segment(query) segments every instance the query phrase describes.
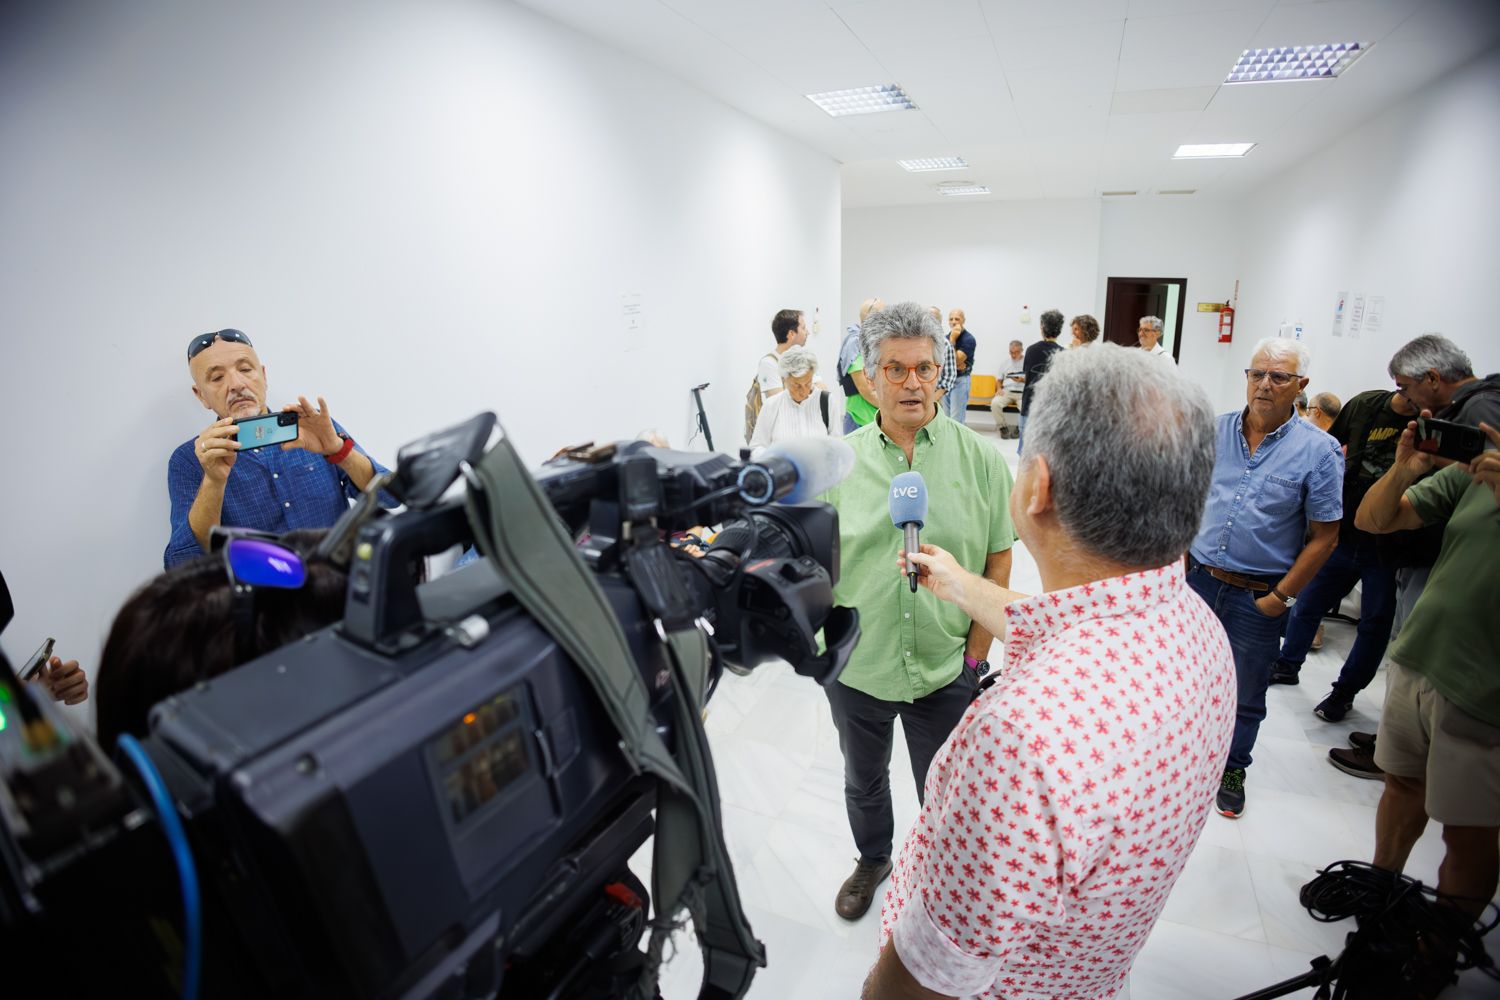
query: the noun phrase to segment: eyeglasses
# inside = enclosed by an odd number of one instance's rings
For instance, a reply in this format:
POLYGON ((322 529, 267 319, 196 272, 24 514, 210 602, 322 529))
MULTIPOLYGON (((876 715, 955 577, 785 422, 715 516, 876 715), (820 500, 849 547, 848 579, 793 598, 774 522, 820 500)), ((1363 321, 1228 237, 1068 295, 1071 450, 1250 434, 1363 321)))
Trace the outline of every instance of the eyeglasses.
POLYGON ((940 372, 940 366, 930 362, 924 362, 912 368, 898 363, 884 365, 882 369, 888 381, 894 384, 901 384, 906 381, 910 373, 914 372, 920 382, 929 383, 935 380, 940 372))
POLYGON ((217 340, 238 343, 253 348, 253 344, 246 335, 236 329, 226 329, 219 331, 200 335, 193 338, 190 342, 187 349, 187 359, 190 361, 217 340))
POLYGON ((1273 385, 1280 387, 1284 387, 1301 376, 1292 373, 1254 369, 1244 369, 1245 373, 1249 382, 1254 383, 1269 378, 1273 385))

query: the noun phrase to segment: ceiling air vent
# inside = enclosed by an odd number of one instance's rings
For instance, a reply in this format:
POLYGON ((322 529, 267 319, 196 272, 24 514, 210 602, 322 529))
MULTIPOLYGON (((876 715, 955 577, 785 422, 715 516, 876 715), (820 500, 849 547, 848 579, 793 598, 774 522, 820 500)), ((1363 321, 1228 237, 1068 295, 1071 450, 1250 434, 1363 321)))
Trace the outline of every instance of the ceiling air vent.
POLYGON ((1137 195, 1139 191, 1133 190, 1117 190, 1113 191, 1105 191, 1101 192, 1101 197, 1132 197, 1137 195))
POLYGON ((1157 192, 1160 195, 1166 196, 1170 195, 1174 196, 1181 195, 1192 195, 1196 193, 1196 189, 1164 189, 1157 192))

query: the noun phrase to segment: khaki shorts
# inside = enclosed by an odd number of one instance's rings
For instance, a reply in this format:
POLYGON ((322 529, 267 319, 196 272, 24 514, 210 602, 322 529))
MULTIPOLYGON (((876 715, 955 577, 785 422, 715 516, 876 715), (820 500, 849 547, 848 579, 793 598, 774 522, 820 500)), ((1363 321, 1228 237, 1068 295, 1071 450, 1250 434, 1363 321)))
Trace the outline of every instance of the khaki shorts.
POLYGON ((1377 736, 1375 762, 1389 774, 1425 783, 1425 808, 1429 817, 1445 825, 1491 827, 1500 826, 1500 727, 1492 726, 1464 712, 1436 690, 1425 676, 1391 661, 1388 671, 1386 698, 1377 736))

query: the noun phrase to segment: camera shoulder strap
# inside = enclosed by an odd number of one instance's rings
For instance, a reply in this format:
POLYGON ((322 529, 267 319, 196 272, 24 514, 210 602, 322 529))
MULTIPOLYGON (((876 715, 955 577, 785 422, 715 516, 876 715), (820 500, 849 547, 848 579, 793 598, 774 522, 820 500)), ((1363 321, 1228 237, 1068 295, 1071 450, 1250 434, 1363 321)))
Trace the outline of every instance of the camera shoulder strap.
POLYGON ((685 907, 693 918, 705 961, 701 998, 732 1000, 746 993, 756 968, 765 966, 763 946, 755 939, 741 907, 720 823, 717 786, 700 714, 697 679, 707 674, 708 640, 695 627, 666 633, 666 647, 673 675, 677 751, 675 758, 655 729, 648 692, 619 623, 569 535, 507 438, 503 438, 473 467, 466 507, 477 545, 506 578, 520 603, 578 665, 614 722, 622 750, 635 768, 657 777, 658 799, 653 868, 656 913, 646 967, 635 995, 652 998, 666 941, 677 927, 676 916, 685 907))

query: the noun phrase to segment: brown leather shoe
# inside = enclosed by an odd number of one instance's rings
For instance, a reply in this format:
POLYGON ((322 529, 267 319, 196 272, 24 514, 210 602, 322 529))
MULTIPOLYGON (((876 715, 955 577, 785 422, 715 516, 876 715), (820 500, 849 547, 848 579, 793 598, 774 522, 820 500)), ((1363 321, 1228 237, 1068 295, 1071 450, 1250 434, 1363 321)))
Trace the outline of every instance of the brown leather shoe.
POLYGON ((1357 777, 1376 780, 1383 780, 1385 773, 1374 761, 1372 753, 1355 749, 1333 748, 1328 751, 1328 759, 1333 766, 1346 773, 1357 777))
POLYGON ((842 884, 835 902, 835 909, 839 916, 850 921, 858 920, 868 911, 873 901, 877 887, 889 876, 893 866, 889 859, 869 863, 861 859, 857 863, 853 873, 842 884))

